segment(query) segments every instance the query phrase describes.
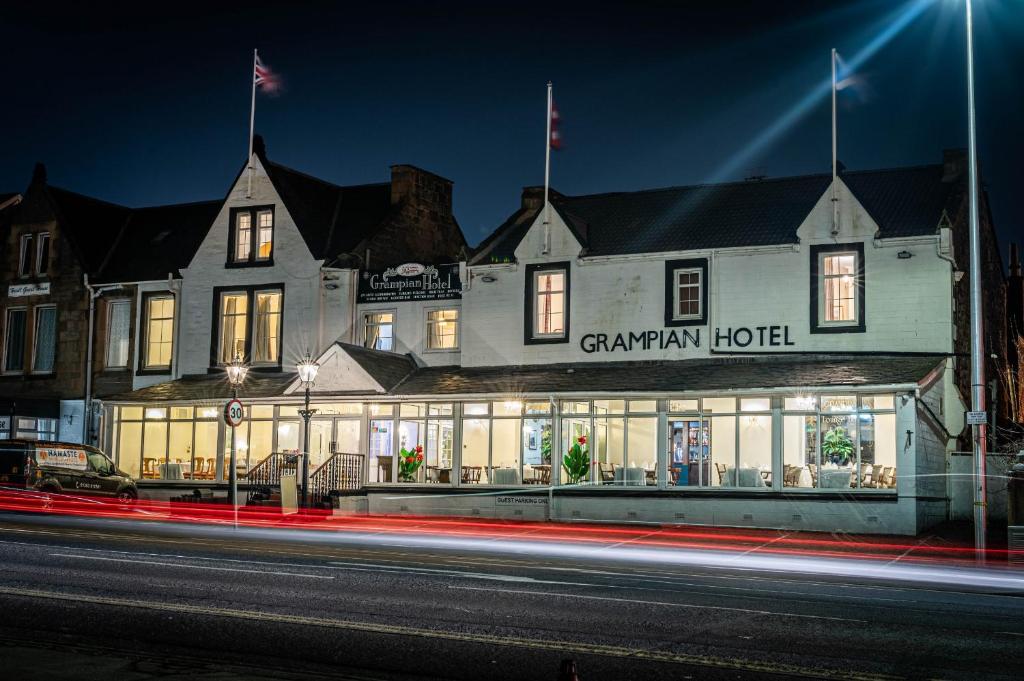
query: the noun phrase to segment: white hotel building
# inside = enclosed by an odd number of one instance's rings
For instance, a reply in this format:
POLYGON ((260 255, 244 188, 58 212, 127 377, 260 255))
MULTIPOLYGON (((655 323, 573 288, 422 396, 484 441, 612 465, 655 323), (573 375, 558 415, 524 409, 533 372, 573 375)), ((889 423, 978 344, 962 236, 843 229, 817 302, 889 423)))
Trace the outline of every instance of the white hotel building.
MULTIPOLYGON (((521 207, 467 258, 442 260, 444 249, 338 260, 309 238, 319 233, 327 244, 352 227, 333 210, 311 210, 258 160, 254 193, 246 198, 243 173, 171 292, 175 299, 173 363, 159 380, 138 375, 133 390, 102 398, 101 444, 153 494, 224 484, 230 433, 218 419, 229 390, 222 366, 236 353, 254 367, 240 392, 249 416, 238 432, 239 474, 255 490, 275 482, 271 469, 293 454, 309 450, 319 500, 328 493, 338 508, 384 513, 676 523, 912 534, 947 518, 950 495, 945 474, 963 425, 966 304, 966 170, 961 155, 948 152, 941 165, 841 173, 835 188, 839 220, 833 218, 831 176, 818 175, 574 197, 553 193, 547 211, 540 190, 524 189, 521 207), (293 366, 308 349, 319 362, 309 443, 302 441, 302 391, 293 366), (423 446, 424 461, 411 476, 403 475, 399 452, 423 446), (578 470, 562 465, 563 455, 583 437, 587 456, 578 470), (272 224, 257 246, 239 244, 238 229, 272 224)), ((997 288, 1003 280, 988 211, 984 212, 986 258, 997 288)), ((420 180, 449 193, 451 184, 424 172, 420 180)), ((992 290, 990 319, 1001 315, 1001 290, 992 290)))

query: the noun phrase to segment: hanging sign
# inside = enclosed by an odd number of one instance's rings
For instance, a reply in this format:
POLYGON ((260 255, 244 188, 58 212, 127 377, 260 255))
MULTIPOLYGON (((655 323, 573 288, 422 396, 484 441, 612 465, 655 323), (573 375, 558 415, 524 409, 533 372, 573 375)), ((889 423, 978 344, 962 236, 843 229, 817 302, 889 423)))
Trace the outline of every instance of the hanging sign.
POLYGON ((407 263, 382 270, 365 270, 361 273, 358 290, 358 303, 369 303, 460 299, 462 288, 458 264, 426 265, 415 263, 407 263))
POLYGON ((237 399, 232 399, 225 404, 223 415, 225 424, 233 428, 238 426, 242 423, 244 411, 241 401, 237 399))

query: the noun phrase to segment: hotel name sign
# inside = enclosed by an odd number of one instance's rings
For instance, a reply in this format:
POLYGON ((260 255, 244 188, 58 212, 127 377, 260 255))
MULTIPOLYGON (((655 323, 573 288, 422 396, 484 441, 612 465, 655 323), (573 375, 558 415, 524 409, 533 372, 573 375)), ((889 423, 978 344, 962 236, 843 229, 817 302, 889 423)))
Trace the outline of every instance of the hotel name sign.
MULTIPOLYGON (((580 339, 580 348, 587 354, 602 352, 620 352, 697 348, 701 346, 701 328, 687 329, 671 329, 628 331, 613 333, 587 333, 580 339)), ((712 336, 714 349, 757 349, 794 346, 788 325, 766 325, 753 327, 716 327, 712 336)))
POLYGON ((371 303, 460 299, 462 288, 458 264, 426 265, 415 263, 407 263, 382 270, 364 270, 359 278, 358 295, 358 303, 371 303))

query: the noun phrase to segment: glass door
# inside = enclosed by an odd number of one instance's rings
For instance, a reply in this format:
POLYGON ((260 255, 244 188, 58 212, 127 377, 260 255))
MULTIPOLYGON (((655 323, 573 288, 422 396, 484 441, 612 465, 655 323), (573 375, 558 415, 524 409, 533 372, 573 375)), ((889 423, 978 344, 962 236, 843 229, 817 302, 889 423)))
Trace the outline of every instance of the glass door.
POLYGON ((695 418, 670 418, 668 432, 669 441, 668 478, 670 486, 691 487, 707 486, 711 484, 710 459, 710 429, 708 421, 695 418))
POLYGON ((310 474, 327 460, 334 451, 335 443, 333 435, 334 418, 314 418, 310 421, 310 438, 307 448, 310 457, 309 466, 310 474))

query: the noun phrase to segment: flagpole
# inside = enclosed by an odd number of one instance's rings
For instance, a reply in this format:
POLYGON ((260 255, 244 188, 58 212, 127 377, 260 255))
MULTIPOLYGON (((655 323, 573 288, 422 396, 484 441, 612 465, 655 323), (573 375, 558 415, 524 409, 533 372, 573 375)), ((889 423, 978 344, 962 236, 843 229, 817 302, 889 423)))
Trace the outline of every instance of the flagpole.
POLYGON ((552 83, 549 81, 547 85, 547 112, 545 158, 544 201, 544 241, 543 254, 547 254, 550 249, 550 218, 549 195, 550 167, 551 140, 552 118, 552 83))
POLYGON ((250 77, 252 82, 249 137, 247 162, 248 168, 247 193, 246 198, 251 198, 252 194, 252 189, 253 167, 252 161, 253 149, 254 126, 256 80, 255 74, 258 55, 256 49, 254 49, 253 67, 250 73, 250 77))
POLYGON ((831 141, 832 151, 832 182, 831 186, 832 216, 832 236, 839 235, 839 210, 837 194, 837 82, 837 55, 836 48, 831 49, 831 75, 832 89, 831 93, 832 113, 831 141))

